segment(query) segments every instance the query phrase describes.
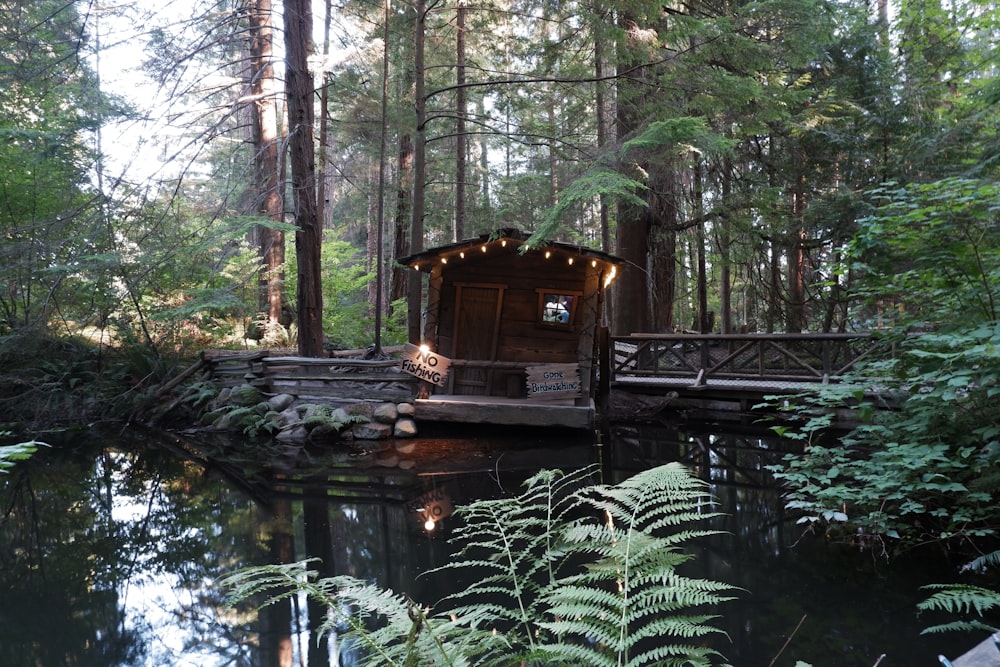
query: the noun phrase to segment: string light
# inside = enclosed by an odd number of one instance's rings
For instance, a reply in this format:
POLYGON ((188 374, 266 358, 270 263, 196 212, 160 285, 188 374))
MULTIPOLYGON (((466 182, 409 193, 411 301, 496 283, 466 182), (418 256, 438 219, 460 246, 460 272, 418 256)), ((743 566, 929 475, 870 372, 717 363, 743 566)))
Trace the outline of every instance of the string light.
POLYGON ((568 257, 568 265, 572 266, 574 262, 574 258, 570 257, 569 259, 568 257))
POLYGON ((459 253, 460 257, 460 258, 464 259, 465 258, 465 254, 463 250, 462 252, 459 253))
POLYGON ((612 264, 611 269, 605 279, 604 283, 604 287, 607 288, 614 279, 616 275, 617 271, 617 267, 612 264))
POLYGON ((551 251, 546 251, 545 254, 545 258, 548 259, 551 257, 551 251))

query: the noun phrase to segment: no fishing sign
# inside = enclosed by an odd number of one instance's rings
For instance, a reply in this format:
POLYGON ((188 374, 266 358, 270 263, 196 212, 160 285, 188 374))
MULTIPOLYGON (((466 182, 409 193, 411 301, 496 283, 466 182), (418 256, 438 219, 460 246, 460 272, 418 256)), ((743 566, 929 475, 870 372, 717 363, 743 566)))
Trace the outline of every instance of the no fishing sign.
POLYGON ((404 345, 403 354, 400 367, 402 371, 438 386, 444 386, 452 360, 432 352, 424 346, 418 346, 408 343, 404 345))

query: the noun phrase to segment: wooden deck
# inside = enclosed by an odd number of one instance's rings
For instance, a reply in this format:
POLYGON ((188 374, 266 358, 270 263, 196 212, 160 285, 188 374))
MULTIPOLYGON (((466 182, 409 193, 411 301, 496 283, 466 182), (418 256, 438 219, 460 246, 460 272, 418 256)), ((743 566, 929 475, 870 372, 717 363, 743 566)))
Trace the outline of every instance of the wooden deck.
POLYGON ((399 370, 400 359, 305 358, 266 352, 205 354, 202 359, 214 378, 229 386, 247 382, 269 393, 285 393, 317 399, 344 397, 359 400, 413 402, 417 421, 593 429, 598 418, 595 405, 626 406, 618 416, 627 420, 640 414, 641 410, 658 412, 666 407, 723 418, 747 415, 765 396, 798 393, 817 385, 840 382, 862 362, 888 357, 893 351, 889 345, 870 334, 742 334, 738 335, 638 334, 614 338, 602 336, 598 385, 593 399, 540 400, 523 396, 526 363, 453 360, 455 368, 480 368, 507 376, 509 390, 521 388, 520 397, 509 391, 507 396, 452 394, 457 388, 448 387, 445 392, 418 399, 419 380, 399 370))
POLYGON ((490 396, 450 395, 435 395, 429 399, 415 399, 415 418, 419 421, 435 421, 477 424, 492 424, 589 429, 594 426, 595 410, 593 400, 586 406, 575 405, 572 399, 546 401, 490 396))

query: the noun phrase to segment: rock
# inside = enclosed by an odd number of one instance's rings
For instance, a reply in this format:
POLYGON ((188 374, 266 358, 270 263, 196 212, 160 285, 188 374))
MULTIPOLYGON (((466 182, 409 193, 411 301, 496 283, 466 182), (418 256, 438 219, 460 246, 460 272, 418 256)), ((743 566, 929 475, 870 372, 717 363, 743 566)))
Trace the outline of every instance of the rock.
POLYGON ((397 410, 398 416, 403 417, 412 417, 415 413, 415 409, 413 403, 401 403, 397 405, 397 410))
POLYGON ((305 442, 309 434, 308 430, 304 427, 300 425, 281 430, 275 437, 276 440, 287 443, 292 442, 305 442))
POLYGON ((213 412, 208 412, 201 416, 198 423, 202 426, 214 426, 224 414, 220 411, 211 411, 213 412))
POLYGON ((347 411, 342 408, 337 408, 333 410, 330 417, 331 421, 335 422, 339 424, 344 425, 348 424, 350 420, 350 416, 347 411))
POLYGON ((220 431, 232 431, 239 430, 238 420, 234 419, 231 411, 225 411, 220 414, 213 424, 213 428, 220 431))
POLYGON ((256 388, 248 384, 244 384, 234 388, 229 397, 228 402, 234 405, 246 407, 254 405, 262 401, 262 397, 261 392, 256 388))
POLYGON ((297 409, 293 407, 284 409, 280 414, 280 420, 283 427, 301 423, 301 418, 297 409))
POLYGON ((374 411, 372 416, 375 421, 385 424, 394 424, 398 417, 398 411, 397 406, 393 403, 382 403, 374 411))
POLYGON ((353 416, 361 416, 369 420, 373 418, 374 409, 371 403, 365 402, 353 403, 347 407, 347 412, 353 416))
POLYGON ((331 424, 320 424, 309 431, 307 441, 311 443, 327 443, 339 440, 339 431, 331 424))
POLYGON ((401 418, 394 424, 393 433, 394 437, 403 438, 414 437, 417 433, 417 427, 415 421, 410 418, 401 418))
POLYGON ((396 467, 399 463, 399 458, 393 454, 388 456, 382 457, 375 459, 375 464, 382 467, 396 467))
POLYGON ((295 397, 286 393, 282 393, 271 397, 268 402, 271 409, 277 412, 281 412, 290 407, 295 400, 295 397))
POLYGON ((355 424, 350 430, 356 439, 363 440, 376 440, 387 439, 391 435, 393 428, 392 426, 375 422, 364 422, 366 423, 355 424))
POLYGON ((414 452, 416 448, 416 443, 411 442, 403 444, 399 443, 395 444, 395 450, 401 454, 410 454, 414 452))
POLYGON ((399 468, 403 470, 409 470, 416 466, 416 462, 412 460, 401 460, 398 465, 399 468))

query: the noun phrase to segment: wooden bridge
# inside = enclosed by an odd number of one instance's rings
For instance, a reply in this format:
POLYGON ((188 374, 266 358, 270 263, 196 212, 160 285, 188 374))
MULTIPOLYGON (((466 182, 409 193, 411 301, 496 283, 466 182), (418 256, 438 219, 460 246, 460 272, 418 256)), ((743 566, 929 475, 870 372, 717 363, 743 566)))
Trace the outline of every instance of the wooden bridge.
POLYGON ((798 393, 811 385, 839 382, 862 362, 887 358, 893 353, 892 344, 869 333, 760 333, 756 334, 637 334, 608 338, 606 364, 602 366, 602 390, 611 394, 625 392, 630 396, 670 395, 675 407, 687 406, 713 412, 746 412, 766 395, 798 393))

